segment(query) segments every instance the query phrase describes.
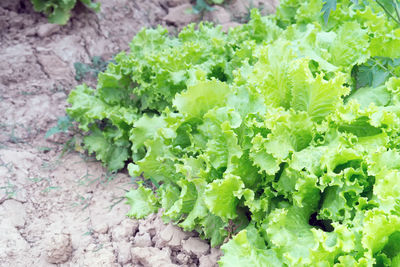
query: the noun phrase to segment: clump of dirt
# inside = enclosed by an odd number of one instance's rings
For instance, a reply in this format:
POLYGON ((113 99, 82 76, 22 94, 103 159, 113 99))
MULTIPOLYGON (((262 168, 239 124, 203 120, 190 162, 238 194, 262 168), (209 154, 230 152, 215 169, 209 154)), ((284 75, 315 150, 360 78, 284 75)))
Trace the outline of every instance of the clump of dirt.
POLYGON ((247 22, 250 18, 250 13, 251 9, 256 8, 260 9, 261 13, 265 15, 273 13, 278 5, 279 4, 278 0, 256 0, 252 1, 246 0, 235 0, 227 1, 222 5, 215 5, 209 6, 210 11, 201 10, 201 13, 193 11, 193 5, 197 2, 194 0, 167 0, 168 10, 168 14, 163 19, 167 24, 175 26, 180 29, 192 22, 197 22, 201 20, 209 21, 222 26, 222 27, 226 32, 230 28, 238 26, 241 23, 247 22))
MULTIPOLYGON (((183 15, 190 7, 190 0, 101 0, 101 13, 95 13, 81 5, 74 9, 71 20, 64 26, 51 25, 43 15, 34 12, 30 0, 1 0, 0 5, 0 93, 0 217, 0 266, 111 266, 215 266, 221 253, 219 249, 211 247, 193 233, 184 232, 174 225, 163 223, 159 213, 139 221, 130 219, 125 216, 129 208, 124 202, 123 196, 135 183, 125 172, 115 174, 107 172, 95 159, 83 153, 73 152, 65 143, 72 137, 67 134, 57 134, 46 140, 45 134, 48 129, 56 124, 58 118, 65 115, 66 99, 69 91, 79 83, 75 80, 74 62, 90 63, 95 55, 107 60, 117 53, 128 49, 130 40, 143 27, 151 27, 162 24, 174 32, 185 24, 201 19, 201 15, 183 15)), ((240 7, 243 12, 248 12, 247 0, 233 0, 229 5, 218 7, 203 17, 229 27, 237 25, 231 11, 240 7)), ((88 79, 89 84, 95 85, 95 81, 88 79)), ((254 1, 268 3, 272 1, 254 1)))
POLYGON ((54 234, 54 235, 50 237, 50 240, 47 245, 46 255, 47 257, 46 258, 47 262, 57 264, 67 262, 70 258, 72 254, 73 249, 72 247, 70 234, 65 234, 62 233, 58 234, 54 234))

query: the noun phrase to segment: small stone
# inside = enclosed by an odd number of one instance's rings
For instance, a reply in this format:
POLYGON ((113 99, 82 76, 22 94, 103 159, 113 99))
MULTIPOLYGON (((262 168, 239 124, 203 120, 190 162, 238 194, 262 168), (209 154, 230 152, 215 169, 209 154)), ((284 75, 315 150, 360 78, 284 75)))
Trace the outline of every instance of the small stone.
POLYGON ((234 11, 234 15, 237 17, 243 17, 247 15, 250 11, 251 7, 250 6, 250 2, 246 0, 232 0, 230 7, 231 10, 234 11))
POLYGON ((151 238, 149 233, 143 233, 145 234, 137 235, 136 236, 134 240, 134 246, 139 247, 148 247, 152 246, 152 243, 151 238))
POLYGON ((65 100, 67 97, 66 93, 62 92, 58 92, 53 94, 52 93, 51 97, 53 101, 65 101, 65 100))
POLYGON ((274 13, 276 9, 276 4, 272 2, 275 2, 270 0, 258 0, 256 4, 258 9, 260 9, 262 14, 265 15, 274 13))
POLYGON ((234 15, 234 16, 238 18, 248 16, 252 8, 256 8, 260 10, 263 15, 274 13, 278 4, 278 0, 254 0, 250 2, 251 1, 245 0, 232 0, 230 5, 229 6, 231 11, 234 15))
POLYGON ((206 13, 204 17, 205 20, 208 20, 218 24, 222 24, 227 23, 231 21, 231 14, 224 8, 220 6, 213 6, 213 10, 209 12, 206 13))
POLYGON ((193 6, 189 3, 185 4, 174 7, 169 9, 167 16, 164 17, 164 19, 167 23, 171 23, 177 26, 184 26, 192 22, 196 22, 200 18, 199 14, 195 14, 193 11, 193 6))
POLYGON ((215 248, 212 248, 210 254, 201 256, 199 259, 199 267, 217 267, 218 265, 218 263, 217 263, 219 259, 222 254, 220 250, 215 248))
POLYGON ((161 249, 164 253, 171 256, 172 255, 172 251, 171 248, 167 247, 165 247, 161 249))
POLYGON ((57 56, 53 54, 48 55, 46 54, 38 53, 40 54, 37 54, 38 61, 43 67, 44 72, 51 77, 55 79, 62 79, 70 71, 67 63, 62 60, 57 56))
POLYGON ((200 238, 194 238, 192 237, 185 241, 184 240, 182 247, 184 252, 185 251, 187 253, 193 254, 197 256, 199 258, 203 255, 204 255, 209 251, 210 247, 205 241, 198 239, 200 238))
POLYGON ((99 243, 107 243, 111 241, 110 236, 111 235, 105 234, 99 234, 97 238, 99 243))
POLYGON ((101 234, 104 234, 108 232, 109 227, 107 223, 103 222, 101 223, 99 223, 92 226, 94 232, 101 234))
POLYGON ((71 242, 71 238, 69 234, 54 234, 50 239, 47 246, 46 253, 46 259, 49 263, 58 264, 67 262, 71 256, 73 250, 71 242))
POLYGON ((135 247, 131 249, 132 263, 136 266, 140 264, 144 266, 145 267, 177 267, 177 265, 171 263, 171 255, 165 250, 161 250, 157 248, 151 247, 142 248, 140 247, 135 247))
POLYGON ((60 28, 60 26, 56 24, 45 23, 47 24, 43 24, 38 27, 37 32, 38 36, 43 38, 46 37, 47 37, 58 31, 60 28))
POLYGON ((163 222, 161 218, 161 216, 157 216, 156 214, 151 214, 153 215, 148 216, 148 218, 144 220, 140 220, 139 223, 139 232, 140 234, 149 233, 151 237, 155 237, 156 232, 157 233, 160 233, 166 226, 163 222))
POLYGON ((123 265, 127 264, 131 259, 131 255, 130 250, 132 245, 128 242, 123 241, 121 242, 115 243, 116 248, 118 252, 118 262, 123 265))
POLYGON ((179 264, 186 265, 190 262, 190 256, 186 254, 182 253, 179 253, 176 257, 176 259, 179 264))
POLYGON ((26 36, 33 36, 37 34, 37 30, 34 28, 30 28, 26 30, 25 33, 26 36))
POLYGON ((180 246, 183 240, 189 238, 189 236, 183 231, 178 227, 168 223, 167 227, 162 230, 159 234, 158 239, 156 242, 156 246, 160 248, 166 246, 168 246, 172 248, 176 248, 180 246))
POLYGON ((115 267, 119 267, 119 263, 116 263, 116 259, 112 246, 103 246, 98 244, 93 247, 92 246, 87 248, 85 253, 83 259, 80 259, 80 263, 76 265, 79 266, 85 267, 100 266, 115 267))
POLYGON ((112 234, 113 241, 127 240, 137 231, 138 227, 138 221, 129 219, 125 219, 118 225, 113 229, 112 234))

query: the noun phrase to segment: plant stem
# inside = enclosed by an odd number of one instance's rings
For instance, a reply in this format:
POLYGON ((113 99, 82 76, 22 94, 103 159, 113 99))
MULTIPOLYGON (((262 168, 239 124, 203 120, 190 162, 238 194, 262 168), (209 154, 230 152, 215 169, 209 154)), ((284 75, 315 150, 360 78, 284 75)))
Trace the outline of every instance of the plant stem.
POLYGON ((373 59, 376 65, 377 65, 389 73, 394 77, 397 77, 394 73, 387 68, 379 62, 377 60, 373 59))
POLYGON ((400 20, 400 13, 399 8, 397 2, 397 0, 394 0, 392 1, 395 8, 396 13, 398 20, 399 22, 400 20))
POLYGON ((400 25, 400 21, 395 18, 386 8, 380 1, 376 0, 377 4, 382 7, 382 8, 388 16, 392 18, 394 21, 400 25))

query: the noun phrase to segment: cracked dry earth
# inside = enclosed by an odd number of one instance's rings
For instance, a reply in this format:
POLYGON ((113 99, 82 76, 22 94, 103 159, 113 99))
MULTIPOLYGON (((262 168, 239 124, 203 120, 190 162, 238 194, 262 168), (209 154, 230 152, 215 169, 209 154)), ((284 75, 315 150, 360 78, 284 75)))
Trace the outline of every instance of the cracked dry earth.
MULTIPOLYGON (((151 27, 160 24, 166 26, 172 32, 193 21, 198 21, 201 17, 186 12, 189 5, 189 0, 101 0, 101 11, 97 15, 79 4, 73 11, 71 20, 64 27, 48 24, 44 16, 34 12, 29 0, 1 0, 0 5, 0 210, 0 266, 215 266, 221 254, 219 249, 210 247, 208 243, 198 238, 195 233, 184 232, 171 224, 165 226, 158 213, 144 220, 131 220, 124 215, 129 210, 122 197, 133 185, 132 180, 126 173, 109 174, 94 158, 78 152, 68 152, 62 156, 63 145, 72 137, 65 134, 57 134, 46 140, 45 134, 48 129, 56 124, 58 118, 65 115, 66 99, 70 90, 78 84, 75 80, 74 62, 90 63, 92 56, 100 56, 107 60, 120 51, 126 50, 131 39, 143 27, 151 27)), ((231 1, 228 8, 216 7, 214 11, 207 15, 209 19, 222 24, 225 29, 237 25, 233 20, 232 9, 237 14, 248 12, 248 1, 231 1)), ((278 3, 273 1, 253 1, 265 7, 266 12, 272 12, 278 3)), ((95 85, 94 79, 87 79, 87 83, 95 85)))

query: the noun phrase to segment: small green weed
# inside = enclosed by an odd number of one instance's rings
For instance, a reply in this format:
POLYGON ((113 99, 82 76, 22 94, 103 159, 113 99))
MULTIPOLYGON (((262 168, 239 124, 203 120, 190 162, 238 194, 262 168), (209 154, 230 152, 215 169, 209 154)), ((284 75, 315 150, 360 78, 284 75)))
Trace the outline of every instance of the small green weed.
POLYGON ((68 116, 59 117, 59 118, 57 122, 57 125, 51 128, 46 132, 45 137, 46 139, 55 134, 60 133, 64 133, 68 132, 69 128, 71 128, 73 125, 73 120, 68 116))
POLYGON ((216 5, 220 5, 224 3, 224 0, 196 0, 193 7, 193 12, 196 14, 202 14, 207 11, 212 11, 214 10, 211 5, 218 4, 216 5))
POLYGON ((91 77, 97 78, 98 74, 106 70, 107 66, 110 62, 114 62, 113 60, 105 61, 100 57, 98 56, 94 56, 91 60, 91 64, 87 64, 80 62, 76 62, 74 63, 75 73, 75 80, 80 81, 89 74, 93 76, 91 77))

